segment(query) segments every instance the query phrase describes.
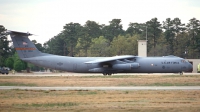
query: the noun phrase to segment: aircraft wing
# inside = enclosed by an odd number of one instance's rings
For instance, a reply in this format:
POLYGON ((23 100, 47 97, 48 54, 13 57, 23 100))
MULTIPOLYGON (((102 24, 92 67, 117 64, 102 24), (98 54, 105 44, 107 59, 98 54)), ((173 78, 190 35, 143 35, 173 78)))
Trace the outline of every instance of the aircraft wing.
POLYGON ((90 61, 84 63, 87 63, 85 64, 99 63, 107 62, 112 61, 120 60, 125 59, 129 59, 134 58, 137 56, 129 55, 124 55, 120 56, 108 57, 103 58, 90 61))

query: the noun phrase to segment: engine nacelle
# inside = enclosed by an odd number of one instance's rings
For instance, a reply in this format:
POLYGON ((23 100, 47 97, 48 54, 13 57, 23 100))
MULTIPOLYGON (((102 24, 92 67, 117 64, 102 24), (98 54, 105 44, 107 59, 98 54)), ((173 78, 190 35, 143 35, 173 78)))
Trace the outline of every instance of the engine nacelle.
POLYGON ((113 69, 122 70, 129 70, 136 69, 140 67, 139 64, 140 63, 128 63, 124 64, 116 64, 112 66, 113 69))

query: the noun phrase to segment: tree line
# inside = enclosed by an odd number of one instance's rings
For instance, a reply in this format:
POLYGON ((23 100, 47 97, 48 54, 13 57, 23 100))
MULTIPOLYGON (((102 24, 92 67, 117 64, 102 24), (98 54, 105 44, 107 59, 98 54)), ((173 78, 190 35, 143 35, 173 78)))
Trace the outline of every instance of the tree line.
POLYGON ((153 18, 145 23, 130 23, 127 29, 123 31, 123 27, 121 23, 121 19, 113 19, 109 21, 109 25, 101 24, 100 26, 97 22, 88 20, 83 26, 78 23, 69 23, 64 26, 62 31, 57 35, 51 38, 51 39, 44 43, 44 52, 60 55, 69 56, 104 56, 125 55, 127 54, 132 55, 137 55, 137 40, 145 40, 147 35, 148 44, 147 53, 148 56, 154 56, 175 55, 184 58, 199 58, 200 50, 200 22, 195 18, 190 19, 188 24, 183 24, 179 18, 173 18, 175 19, 167 18, 164 22, 159 22, 157 18, 153 18), (147 29, 147 34, 145 33, 147 29))
MULTIPOLYGON (((76 23, 71 22, 63 26, 63 30, 58 34, 50 39, 42 45, 35 40, 32 41, 40 51, 53 54, 67 56, 80 56, 78 57, 86 56, 105 57, 109 56, 122 55, 137 55, 138 53, 137 48, 138 50, 138 40, 145 40, 147 35, 148 44, 147 45, 147 56, 158 56, 175 55, 184 58, 199 58, 200 54, 200 21, 195 18, 190 19, 187 24, 182 23, 180 18, 175 18, 174 19, 168 18, 164 22, 159 22, 157 18, 153 18, 145 23, 132 23, 131 21, 126 30, 123 29, 123 25, 121 23, 122 19, 112 19, 108 25, 98 23, 94 21, 89 20, 83 25, 76 23)), ((7 58, 13 56, 15 53, 14 48, 13 50, 11 45, 9 48, 9 42, 7 39, 7 35, 3 33, 5 30, 4 26, 0 25, 0 32, 1 36, 0 41, 0 66, 5 65, 7 58)))

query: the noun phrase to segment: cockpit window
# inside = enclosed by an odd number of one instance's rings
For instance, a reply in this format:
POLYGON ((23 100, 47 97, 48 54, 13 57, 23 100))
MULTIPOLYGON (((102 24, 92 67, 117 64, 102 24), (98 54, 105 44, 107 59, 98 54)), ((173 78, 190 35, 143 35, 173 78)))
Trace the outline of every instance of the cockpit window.
POLYGON ((184 60, 181 60, 182 63, 186 63, 188 61, 184 60))

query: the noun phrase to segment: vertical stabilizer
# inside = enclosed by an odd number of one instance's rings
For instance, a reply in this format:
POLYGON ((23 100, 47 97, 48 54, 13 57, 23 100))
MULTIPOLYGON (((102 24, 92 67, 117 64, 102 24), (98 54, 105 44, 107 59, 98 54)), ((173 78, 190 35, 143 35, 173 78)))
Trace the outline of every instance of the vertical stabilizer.
POLYGON ((28 36, 32 35, 33 34, 19 32, 13 31, 9 31, 9 33, 13 42, 15 50, 16 50, 21 60, 23 58, 28 58, 32 57, 39 56, 41 53, 29 39, 28 36))

